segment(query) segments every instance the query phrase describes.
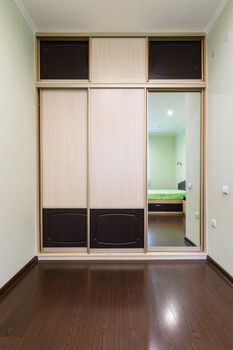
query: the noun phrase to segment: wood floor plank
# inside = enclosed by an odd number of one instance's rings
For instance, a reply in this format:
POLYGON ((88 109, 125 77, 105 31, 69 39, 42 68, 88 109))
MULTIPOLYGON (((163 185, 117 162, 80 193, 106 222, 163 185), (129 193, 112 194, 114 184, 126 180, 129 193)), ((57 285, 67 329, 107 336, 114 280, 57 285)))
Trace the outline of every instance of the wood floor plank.
MULTIPOLYGON (((186 264, 185 268, 182 262, 180 264, 174 267, 175 273, 180 277, 181 285, 183 286, 183 290, 191 291, 190 296, 191 301, 188 306, 189 310, 193 309, 196 317, 202 322, 202 329, 207 333, 209 333, 208 345, 212 342, 212 349, 232 349, 233 341, 233 333, 231 327, 226 327, 226 325, 233 325, 233 309, 232 304, 233 300, 232 291, 232 287, 227 283, 222 284, 222 293, 228 291, 229 300, 224 299, 221 294, 217 294, 211 283, 208 282, 208 278, 214 271, 209 270, 205 264, 202 272, 197 273, 197 270, 193 271, 193 267, 191 265, 188 273, 186 264), (193 285, 192 280, 192 275, 195 279, 197 284, 193 285), (205 283, 202 283, 204 277, 206 279, 205 283)), ((221 278, 216 279, 216 282, 221 283, 221 278)))
POLYGON ((197 261, 190 262, 173 261, 139 262, 56 262, 41 262, 30 270, 0 303, 0 349, 11 350, 56 350, 62 349, 77 350, 193 350, 233 350, 233 287, 205 262, 197 261))
POLYGON ((182 321, 184 320, 184 315, 182 315, 182 311, 178 302, 177 301, 177 296, 175 292, 174 284, 177 282, 173 280, 173 283, 170 283, 171 275, 169 272, 171 269, 169 262, 166 267, 163 263, 158 270, 155 266, 150 266, 151 290, 155 290, 155 300, 156 310, 160 316, 160 321, 159 325, 162 331, 166 349, 193 349, 190 345, 192 340, 194 340, 190 336, 189 332, 187 332, 182 321))
MULTIPOLYGON (((156 274, 160 275, 160 276, 164 289, 165 293, 167 296, 167 301, 179 325, 179 331, 186 335, 186 344, 184 348, 191 349, 215 349, 215 346, 218 345, 218 340, 219 339, 215 338, 215 333, 211 334, 205 330, 207 330, 205 323, 202 323, 200 316, 202 313, 201 311, 199 315, 199 308, 200 304, 199 299, 195 299, 193 293, 194 285, 190 288, 186 289, 184 287, 182 279, 175 275, 174 271, 168 273, 168 269, 162 272, 160 271, 156 274)), ((170 322, 172 327, 172 317, 170 320, 169 314, 166 316, 166 312, 164 307, 165 316, 167 318, 168 326, 170 322)), ((171 267, 172 269, 173 263, 171 267)), ((153 271, 153 275, 155 274, 153 271)))
POLYGON ((0 349, 3 350, 8 350, 17 349, 18 343, 19 345, 20 338, 16 337, 5 337, 1 336, 0 339, 0 349))

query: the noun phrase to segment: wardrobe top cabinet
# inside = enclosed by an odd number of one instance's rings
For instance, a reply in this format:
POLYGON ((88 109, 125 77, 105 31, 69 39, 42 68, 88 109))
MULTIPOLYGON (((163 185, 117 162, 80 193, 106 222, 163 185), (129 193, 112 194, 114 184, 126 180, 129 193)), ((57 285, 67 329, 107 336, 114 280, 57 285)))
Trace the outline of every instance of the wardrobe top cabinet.
POLYGON ((149 80, 156 79, 202 79, 202 44, 201 39, 192 40, 178 39, 154 39, 152 38, 149 42, 149 80))
POLYGON ((203 80, 204 44, 203 38, 199 37, 99 37, 95 36, 90 38, 80 37, 51 37, 39 38, 39 43, 38 66, 39 70, 38 75, 39 80, 81 80, 93 83, 127 83, 131 84, 138 83, 144 83, 155 80, 159 81, 164 80, 203 80))
POLYGON ((74 79, 89 80, 89 43, 88 39, 76 39, 78 40, 67 39, 61 40, 56 39, 52 40, 40 40, 40 79, 74 79))
POLYGON ((147 45, 146 38, 92 38, 91 43, 91 80, 94 82, 145 82, 146 80, 147 64, 146 55, 147 45))

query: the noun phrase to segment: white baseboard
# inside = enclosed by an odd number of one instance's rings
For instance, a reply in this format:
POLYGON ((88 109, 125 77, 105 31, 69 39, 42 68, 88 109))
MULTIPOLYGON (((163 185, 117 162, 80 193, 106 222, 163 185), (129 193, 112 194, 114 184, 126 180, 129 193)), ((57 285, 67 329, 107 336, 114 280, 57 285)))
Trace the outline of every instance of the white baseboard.
POLYGON ((150 252, 145 254, 143 253, 110 253, 112 254, 105 253, 94 253, 90 254, 84 253, 77 254, 61 253, 55 253, 51 254, 45 253, 38 254, 38 260, 42 261, 55 260, 67 260, 90 261, 95 261, 99 260, 112 261, 117 261, 121 260, 123 261, 128 260, 134 261, 167 260, 206 260, 208 254, 201 252, 186 252, 188 253, 182 252, 150 252))

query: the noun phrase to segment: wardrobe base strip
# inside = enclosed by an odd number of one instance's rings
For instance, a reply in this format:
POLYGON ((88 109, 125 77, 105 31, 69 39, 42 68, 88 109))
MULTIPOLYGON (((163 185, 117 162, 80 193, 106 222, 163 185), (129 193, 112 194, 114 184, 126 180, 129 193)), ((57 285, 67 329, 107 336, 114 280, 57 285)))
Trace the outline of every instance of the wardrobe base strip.
POLYGON ((167 253, 163 252, 149 253, 114 253, 109 253, 105 253, 79 254, 39 254, 38 257, 39 260, 68 260, 91 261, 99 260, 108 261, 121 261, 119 260, 128 261, 132 261, 163 260, 206 260, 207 254, 202 252, 196 253, 167 253))

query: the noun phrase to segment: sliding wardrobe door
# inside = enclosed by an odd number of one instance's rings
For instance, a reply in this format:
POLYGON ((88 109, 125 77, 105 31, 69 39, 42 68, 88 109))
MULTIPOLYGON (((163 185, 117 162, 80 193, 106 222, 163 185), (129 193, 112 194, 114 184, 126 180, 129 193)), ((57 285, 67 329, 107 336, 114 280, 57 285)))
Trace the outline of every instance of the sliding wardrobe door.
POLYGON ((145 110, 144 105, 144 89, 92 89, 90 96, 91 100, 90 119, 90 205, 91 211, 90 236, 91 248, 142 248, 144 239, 143 235, 144 229, 144 162, 145 140, 144 133, 145 129, 144 114, 145 110))
POLYGON ((83 90, 41 90, 41 112, 40 116, 41 120, 41 176, 43 219, 43 247, 81 247, 86 246, 87 238, 87 91, 83 90))

